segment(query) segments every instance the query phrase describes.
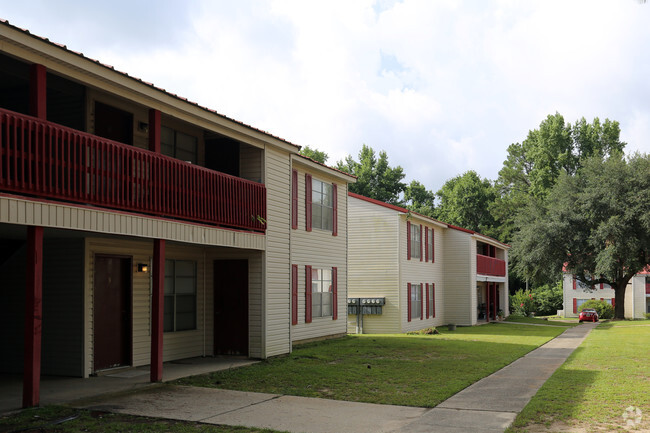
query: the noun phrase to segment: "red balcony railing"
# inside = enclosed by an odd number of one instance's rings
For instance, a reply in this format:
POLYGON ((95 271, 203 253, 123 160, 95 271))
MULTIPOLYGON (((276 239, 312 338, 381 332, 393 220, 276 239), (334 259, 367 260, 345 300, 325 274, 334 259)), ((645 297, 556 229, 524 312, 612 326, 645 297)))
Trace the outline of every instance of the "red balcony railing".
POLYGON ((6 110, 0 109, 0 190, 116 209, 210 224, 264 232, 266 215, 266 190, 264 185, 207 169, 165 156, 6 110))
POLYGON ((477 274, 505 277, 506 273, 506 262, 503 260, 479 254, 477 254, 477 274))

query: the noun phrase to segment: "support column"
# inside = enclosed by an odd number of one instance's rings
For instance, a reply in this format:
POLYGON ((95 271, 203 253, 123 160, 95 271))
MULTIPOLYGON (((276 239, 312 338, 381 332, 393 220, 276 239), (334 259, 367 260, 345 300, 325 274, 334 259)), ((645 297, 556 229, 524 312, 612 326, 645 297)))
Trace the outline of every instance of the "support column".
POLYGON ((486 322, 490 323, 490 283, 486 282, 486 292, 487 296, 486 307, 486 322))
POLYGON ((29 226, 27 230, 27 264, 25 310, 25 327, 23 382, 23 408, 39 406, 40 396, 41 352, 42 318, 42 283, 43 227, 29 226))
POLYGON ((493 315, 493 316, 496 321, 497 316, 498 306, 498 300, 497 285, 496 283, 492 283, 494 292, 493 315))
POLYGON ((30 114, 33 116, 46 121, 47 114, 46 103, 46 69, 43 65, 37 64, 32 64, 30 71, 30 114))
POLYGON ((151 321, 151 349, 150 372, 150 382, 159 382, 162 380, 163 366, 163 336, 164 314, 164 281, 165 259, 165 240, 154 239, 154 250, 152 268, 152 298, 151 321))
POLYGON ((149 150, 156 153, 161 153, 161 111, 154 109, 149 109, 149 127, 148 131, 149 137, 149 150))

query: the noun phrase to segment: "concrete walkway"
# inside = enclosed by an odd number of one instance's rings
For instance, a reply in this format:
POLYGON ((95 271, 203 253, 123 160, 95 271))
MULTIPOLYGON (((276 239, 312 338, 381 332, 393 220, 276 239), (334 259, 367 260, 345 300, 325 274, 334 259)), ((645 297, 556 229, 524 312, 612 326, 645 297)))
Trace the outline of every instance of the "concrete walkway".
POLYGON ((344 432, 367 433, 400 432, 408 433, 431 432, 471 432, 484 433, 503 432, 511 423, 539 388, 580 344, 597 324, 585 324, 569 329, 556 338, 502 369, 470 386, 432 409, 348 402, 322 399, 200 388, 163 385, 130 394, 79 402, 73 406, 136 415, 216 424, 239 425, 302 433, 335 433, 344 432))

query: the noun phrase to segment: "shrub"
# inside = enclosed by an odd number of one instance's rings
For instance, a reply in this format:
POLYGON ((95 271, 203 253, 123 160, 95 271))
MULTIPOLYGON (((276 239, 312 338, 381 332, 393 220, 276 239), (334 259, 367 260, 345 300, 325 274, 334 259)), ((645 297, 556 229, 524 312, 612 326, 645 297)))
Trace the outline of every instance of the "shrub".
POLYGON ((645 315, 646 319, 650 320, 650 313, 645 313, 645 315))
POLYGON ((529 290, 518 290, 515 294, 510 297, 511 309, 512 314, 523 316, 527 316, 531 312, 535 312, 535 306, 532 292, 529 290))
POLYGON ((600 319, 610 319, 614 317, 614 308, 608 302, 600 300, 588 300, 581 305, 578 310, 580 312, 584 309, 595 309, 597 312, 600 319))
POLYGON ((553 315, 563 308, 563 296, 562 281, 560 281, 554 285, 545 285, 535 288, 533 297, 535 305, 535 310, 537 314, 542 316, 553 315))

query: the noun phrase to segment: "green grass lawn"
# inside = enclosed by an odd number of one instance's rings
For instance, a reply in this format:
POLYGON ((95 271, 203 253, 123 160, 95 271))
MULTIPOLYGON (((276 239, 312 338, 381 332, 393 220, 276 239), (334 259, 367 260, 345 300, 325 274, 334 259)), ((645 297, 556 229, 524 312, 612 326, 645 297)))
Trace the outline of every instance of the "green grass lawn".
POLYGON ((100 411, 82 410, 59 406, 49 406, 44 408, 29 409, 9 416, 0 417, 0 432, 46 432, 67 433, 88 432, 92 433, 117 432, 161 433, 165 432, 174 433, 274 433, 274 430, 214 425, 152 418, 111 413, 100 411))
POLYGON ((539 324, 543 325, 556 326, 572 327, 578 325, 577 319, 571 322, 558 321, 552 320, 548 320, 543 318, 516 316, 512 315, 505 319, 505 321, 519 323, 539 324))
POLYGON ((508 432, 545 431, 577 431, 580 427, 586 431, 611 431, 621 429, 625 426, 622 414, 629 406, 638 407, 643 413, 642 428, 650 428, 650 320, 637 321, 615 321, 604 323, 594 329, 585 341, 542 387, 517 418, 508 432))
POLYGON ((301 345, 289 355, 275 358, 247 367, 178 380, 178 384, 324 398, 351 401, 424 407, 433 407, 473 383, 510 363, 564 331, 564 327, 543 327, 497 323, 475 327, 460 327, 455 331, 440 330, 441 335, 372 335, 350 336, 340 339, 301 345))

